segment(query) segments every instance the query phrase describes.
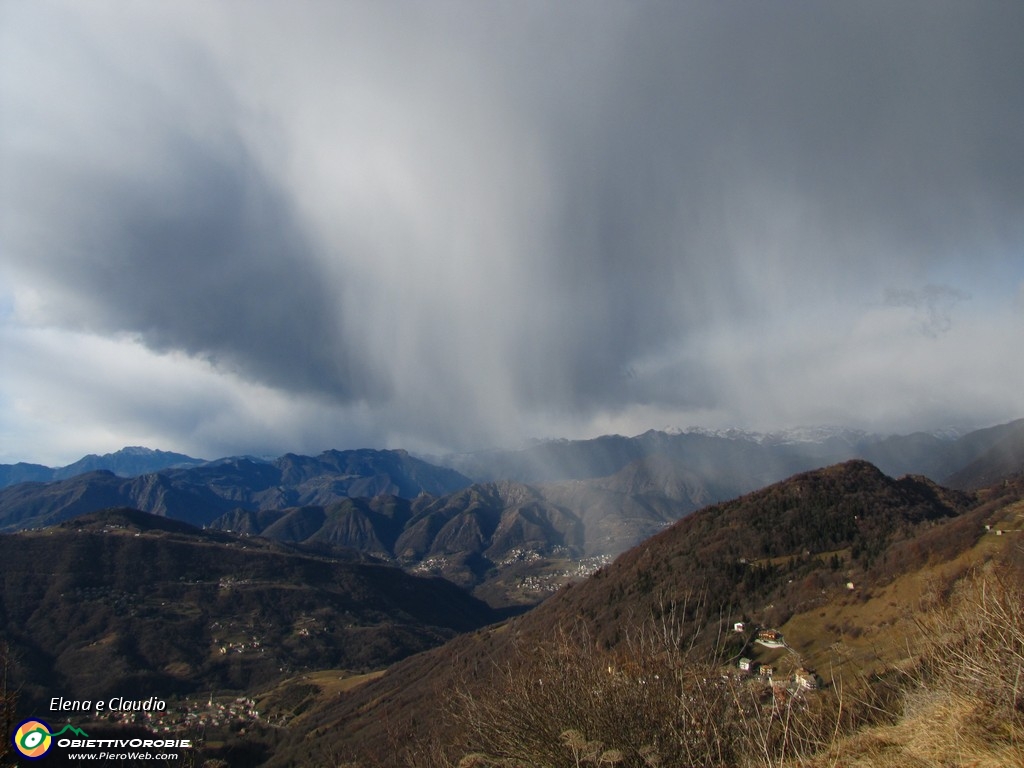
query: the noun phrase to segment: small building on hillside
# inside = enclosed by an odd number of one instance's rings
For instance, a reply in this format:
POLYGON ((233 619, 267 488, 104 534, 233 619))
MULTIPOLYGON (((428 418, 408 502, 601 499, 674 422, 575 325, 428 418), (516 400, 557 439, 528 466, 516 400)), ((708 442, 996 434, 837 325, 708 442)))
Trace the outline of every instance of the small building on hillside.
POLYGON ((742 633, 746 631, 746 626, 744 622, 736 622, 733 629, 735 633, 742 633))
POLYGON ((756 672, 759 665, 756 661, 749 658, 744 657, 739 660, 738 666, 740 670, 747 672, 756 672))
POLYGON ((774 673, 774 667, 771 665, 764 664, 766 665, 761 665, 758 671, 759 675, 763 678, 769 679, 773 677, 774 673))
POLYGON ((818 687, 818 680, 815 671, 801 667, 796 670, 793 677, 794 681, 801 687, 808 690, 816 690, 818 687))
POLYGON ((785 645, 784 639, 782 633, 775 629, 763 629, 758 632, 757 637, 757 642, 768 647, 781 647, 785 645))

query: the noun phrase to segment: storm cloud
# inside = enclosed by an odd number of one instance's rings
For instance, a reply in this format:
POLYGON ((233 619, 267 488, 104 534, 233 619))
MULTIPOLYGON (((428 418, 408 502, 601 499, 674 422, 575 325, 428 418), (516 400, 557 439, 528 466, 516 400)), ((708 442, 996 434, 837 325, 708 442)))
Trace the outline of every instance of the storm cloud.
POLYGON ((77 3, 0 0, 0 355, 0 459, 69 460, 137 441, 204 455, 382 445, 437 451, 513 443, 531 436, 580 436, 694 424, 770 428, 828 422, 888 431, 991 423, 1023 415, 1021 345, 1024 317, 1024 8, 1012 3, 879 2, 854 4, 721 2, 659 3, 77 3))

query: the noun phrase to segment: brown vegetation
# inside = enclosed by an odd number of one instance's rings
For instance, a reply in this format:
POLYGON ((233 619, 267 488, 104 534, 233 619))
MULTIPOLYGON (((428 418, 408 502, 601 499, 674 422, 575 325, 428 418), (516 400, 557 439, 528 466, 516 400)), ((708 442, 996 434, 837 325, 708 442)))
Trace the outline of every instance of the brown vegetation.
POLYGON ((934 603, 918 617, 918 632, 914 639, 921 651, 901 677, 899 707, 893 709, 894 722, 849 735, 807 764, 811 768, 840 765, 852 768, 913 768, 938 765, 960 768, 1001 768, 1024 765, 1024 566, 1024 550, 1017 548, 1006 558, 984 564, 953 584, 947 592, 936 595, 934 603))
POLYGON ((526 664, 506 667, 491 691, 456 694, 449 702, 449 716, 459 728, 455 743, 412 746, 401 757, 403 764, 420 768, 491 766, 575 768, 585 765, 614 765, 641 768, 682 765, 706 768, 789 768, 935 766, 991 768, 1024 765, 1024 571, 1010 558, 972 570, 920 613, 916 636, 907 638, 908 646, 919 649, 899 676, 869 680, 827 680, 826 690, 811 692, 723 673, 723 667, 675 634, 671 619, 652 622, 628 643, 630 655, 602 652, 579 627, 534 650, 526 664))

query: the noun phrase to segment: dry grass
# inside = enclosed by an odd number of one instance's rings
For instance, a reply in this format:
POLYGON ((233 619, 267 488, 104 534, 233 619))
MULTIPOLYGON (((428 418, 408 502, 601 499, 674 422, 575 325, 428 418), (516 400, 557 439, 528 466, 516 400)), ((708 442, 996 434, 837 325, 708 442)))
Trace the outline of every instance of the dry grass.
POLYGON ((937 766, 964 768, 1010 768, 1024 765, 1024 751, 1021 747, 1021 734, 1018 730, 1015 736, 1007 731, 997 734, 990 732, 994 724, 981 717, 976 700, 943 693, 920 693, 908 697, 908 705, 913 712, 890 726, 876 726, 839 741, 829 750, 799 764, 804 768, 823 768, 828 765, 846 768, 930 768, 937 766))
POLYGON ((320 688, 324 696, 330 696, 349 691, 358 686, 379 678, 384 674, 384 670, 360 674, 350 674, 343 670, 325 670, 310 673, 305 677, 320 688))
POLYGON ((916 639, 922 651, 903 681, 900 718, 893 724, 865 729, 841 740, 802 766, 857 768, 891 768, 944 766, 950 768, 1015 768, 1024 766, 1024 574, 1019 569, 990 563, 975 570, 955 584, 950 593, 918 618, 916 639))

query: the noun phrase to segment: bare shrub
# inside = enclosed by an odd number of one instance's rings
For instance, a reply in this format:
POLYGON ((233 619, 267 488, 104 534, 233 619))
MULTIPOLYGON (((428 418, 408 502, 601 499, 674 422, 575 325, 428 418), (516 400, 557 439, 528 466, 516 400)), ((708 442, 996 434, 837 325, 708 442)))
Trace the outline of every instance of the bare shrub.
POLYGON ((952 591, 947 602, 926 614, 919 622, 924 646, 920 671, 919 687, 950 692, 962 697, 970 697, 983 705, 985 718, 1008 724, 1018 730, 1024 727, 1024 584, 1017 570, 990 565, 963 578, 952 591))
MULTIPOLYGON (((496 758, 518 760, 526 764, 573 768, 586 764, 655 765, 685 756, 690 765, 712 764, 695 761, 696 752, 716 746, 715 721, 705 728, 705 718, 715 715, 707 696, 680 698, 679 678, 684 673, 656 660, 620 660, 595 650, 593 644, 576 644, 563 636, 551 644, 533 650, 527 664, 506 670, 498 688, 485 696, 461 695, 459 715, 474 749, 496 758)), ((718 697, 722 706, 728 702, 724 691, 718 697)))
POLYGON ((519 652, 527 660, 505 669, 498 686, 485 695, 461 693, 455 711, 463 730, 464 765, 524 765, 575 768, 586 765, 617 765, 641 768, 684 765, 699 768, 749 767, 766 768, 829 746, 850 721, 835 690, 811 694, 733 677, 719 662, 714 651, 697 651, 690 625, 675 621, 676 607, 671 606, 628 638, 625 652, 604 652, 582 629, 562 633, 545 645, 519 652))
POLYGON ((780 686, 769 689, 770 693, 757 695, 757 689, 747 686, 736 688, 736 708, 742 715, 742 731, 738 736, 737 752, 742 756, 741 765, 753 768, 773 768, 777 766, 799 764, 806 758, 832 749, 840 736, 852 730, 857 725, 853 707, 844 707, 844 697, 837 691, 808 694, 780 686))

